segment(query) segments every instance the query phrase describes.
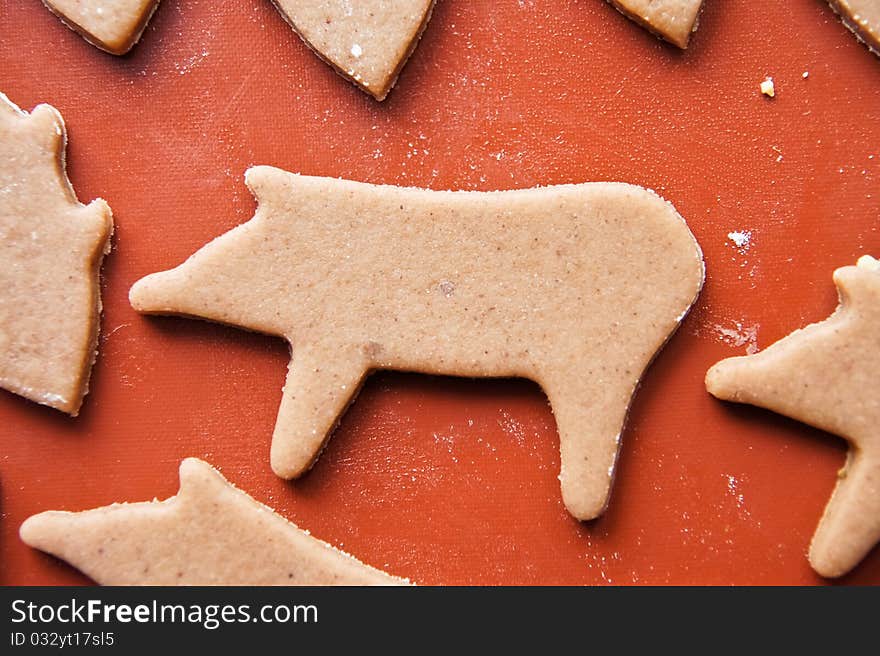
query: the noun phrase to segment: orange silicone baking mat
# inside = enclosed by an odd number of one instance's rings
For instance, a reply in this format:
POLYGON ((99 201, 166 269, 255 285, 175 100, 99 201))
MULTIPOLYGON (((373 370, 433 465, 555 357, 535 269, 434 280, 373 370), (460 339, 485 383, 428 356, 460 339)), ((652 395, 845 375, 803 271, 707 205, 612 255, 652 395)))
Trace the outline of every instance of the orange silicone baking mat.
MULTIPOLYGON (((113 209, 116 228, 102 283, 104 306, 100 352, 82 414, 75 419, 0 392, 0 580, 6 584, 82 584, 90 581, 62 562, 26 547, 16 534, 25 517, 50 508, 75 510, 176 494, 179 460, 194 455, 216 465, 231 482, 304 528, 369 563, 423 584, 817 584, 805 552, 844 459, 844 441, 765 411, 717 402, 703 388, 704 371, 717 360, 767 345, 836 308, 832 271, 880 248, 880 60, 855 40, 823 1, 706 0, 698 31, 685 53, 659 41, 600 0, 439 0, 425 34, 386 102, 378 103, 342 79, 308 50, 267 0, 163 0, 135 50, 121 59, 100 52, 65 27, 36 0, 0 0, 0 89, 25 110, 45 101, 60 109, 69 130, 68 171, 80 200, 104 197, 113 209), (381 372, 371 376, 312 471, 295 483, 276 478, 268 465, 269 443, 289 356, 284 341, 194 320, 141 317, 129 307, 127 291, 140 276, 176 265, 207 241, 251 217, 255 206, 242 175, 252 164, 269 164, 302 173, 435 189, 495 190, 587 181, 622 180, 655 189, 682 213, 705 252, 708 281, 694 309, 647 373, 631 408, 610 507, 600 520, 581 524, 565 513, 558 486, 559 453, 554 419, 539 386, 522 380, 473 380, 381 372), (775 80, 776 98, 762 97, 758 85, 768 75, 775 80)), ((875 549, 844 583, 880 583, 880 549, 875 549)))

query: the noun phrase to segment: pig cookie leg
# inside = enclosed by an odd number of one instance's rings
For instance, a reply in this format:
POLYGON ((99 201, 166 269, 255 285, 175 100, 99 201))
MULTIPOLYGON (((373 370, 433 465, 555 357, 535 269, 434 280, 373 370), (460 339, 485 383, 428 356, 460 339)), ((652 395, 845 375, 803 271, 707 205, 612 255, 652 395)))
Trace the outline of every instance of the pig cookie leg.
POLYGON ((326 349, 295 349, 289 368, 272 440, 270 460, 273 471, 279 476, 286 479, 299 477, 311 467, 331 434, 338 420, 357 393, 368 371, 367 363, 356 355, 346 358, 346 351, 351 349, 330 347, 326 349))
POLYGON ((811 543, 809 553, 810 564, 821 576, 834 577, 843 575, 855 567, 880 540, 880 457, 874 453, 860 452, 853 447, 835 490, 827 506, 811 543))
POLYGON ((560 441, 561 471, 559 476, 564 504, 571 515, 580 520, 593 520, 603 513, 607 505, 622 431, 631 395, 616 395, 608 389, 593 383, 592 376, 584 371, 573 372, 569 378, 555 377, 542 385, 548 397, 556 420, 560 441))

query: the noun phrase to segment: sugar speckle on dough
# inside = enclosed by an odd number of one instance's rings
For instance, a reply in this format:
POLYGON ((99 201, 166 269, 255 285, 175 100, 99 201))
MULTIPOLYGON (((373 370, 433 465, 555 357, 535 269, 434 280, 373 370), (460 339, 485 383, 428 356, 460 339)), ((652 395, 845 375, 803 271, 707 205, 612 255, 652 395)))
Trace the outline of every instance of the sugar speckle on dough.
POLYGON ((54 406, 55 405, 65 405, 69 402, 67 400, 64 396, 54 393, 42 393, 43 403, 54 406))
POLYGON ((760 90, 762 94, 771 98, 775 97, 775 86, 774 81, 772 77, 768 76, 760 83, 760 90))
POLYGON ((455 284, 447 280, 442 280, 438 286, 441 292, 447 297, 452 296, 455 290, 455 284))
POLYGON ((358 58, 363 54, 363 48, 358 44, 353 44, 350 51, 353 57, 358 58))

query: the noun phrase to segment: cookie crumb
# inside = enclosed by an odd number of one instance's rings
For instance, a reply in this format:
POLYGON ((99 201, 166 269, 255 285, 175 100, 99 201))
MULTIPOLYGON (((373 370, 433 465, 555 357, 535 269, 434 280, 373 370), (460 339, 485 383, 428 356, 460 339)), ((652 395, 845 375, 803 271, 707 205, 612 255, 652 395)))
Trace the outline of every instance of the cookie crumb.
POLYGON ((761 82, 760 86, 760 90, 762 94, 771 98, 775 97, 775 87, 774 83, 773 78, 768 76, 761 82))
POLYGON ((806 79, 809 77, 809 71, 804 71, 801 78, 806 79))
POLYGON ((748 230, 749 231, 735 231, 728 233, 727 237, 737 248, 744 252, 748 251, 751 244, 752 231, 748 230))

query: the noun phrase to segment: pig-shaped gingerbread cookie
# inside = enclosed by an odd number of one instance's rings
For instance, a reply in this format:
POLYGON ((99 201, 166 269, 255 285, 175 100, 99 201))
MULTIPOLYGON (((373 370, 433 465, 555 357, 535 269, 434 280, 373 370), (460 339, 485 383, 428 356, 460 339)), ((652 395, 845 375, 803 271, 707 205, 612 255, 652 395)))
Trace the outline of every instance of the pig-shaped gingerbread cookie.
POLYGON ((76 416, 87 391, 91 368, 96 356, 101 305, 98 271, 108 247, 113 225, 111 211, 105 200, 97 199, 86 205, 79 202, 65 172, 66 131, 60 113, 48 104, 38 105, 31 113, 25 113, 0 92, 0 387, 34 401, 76 416))
POLYGON ((177 495, 163 501, 120 503, 81 512, 47 511, 28 518, 20 528, 20 536, 25 543, 63 559, 103 585, 400 585, 408 582, 361 563, 353 557, 312 536, 234 486, 209 464, 194 458, 187 458, 180 464, 180 489, 177 495))
POLYGON ((810 545, 809 558, 812 567, 822 576, 835 577, 850 572, 880 540, 880 386, 880 262, 867 255, 860 258, 857 265, 838 268, 833 277, 841 299, 837 311, 824 321, 801 328, 757 354, 727 359, 715 364, 706 374, 707 390, 717 398, 763 407, 845 438, 851 444, 848 457, 810 545))
POLYGON ((695 301, 705 276, 700 248, 685 223, 669 202, 642 188, 620 183, 596 183, 496 192, 430 191, 297 175, 262 165, 248 170, 245 180, 260 202, 255 217, 206 245, 176 269, 148 276, 135 284, 129 296, 134 307, 144 313, 190 315, 284 337, 292 344, 292 358, 272 441, 271 465, 285 479, 300 476, 313 464, 338 420, 371 370, 388 369, 473 377, 528 377, 543 386, 557 420, 561 443, 561 485, 566 508, 578 519, 596 518, 606 506, 625 417, 641 375, 695 301))

